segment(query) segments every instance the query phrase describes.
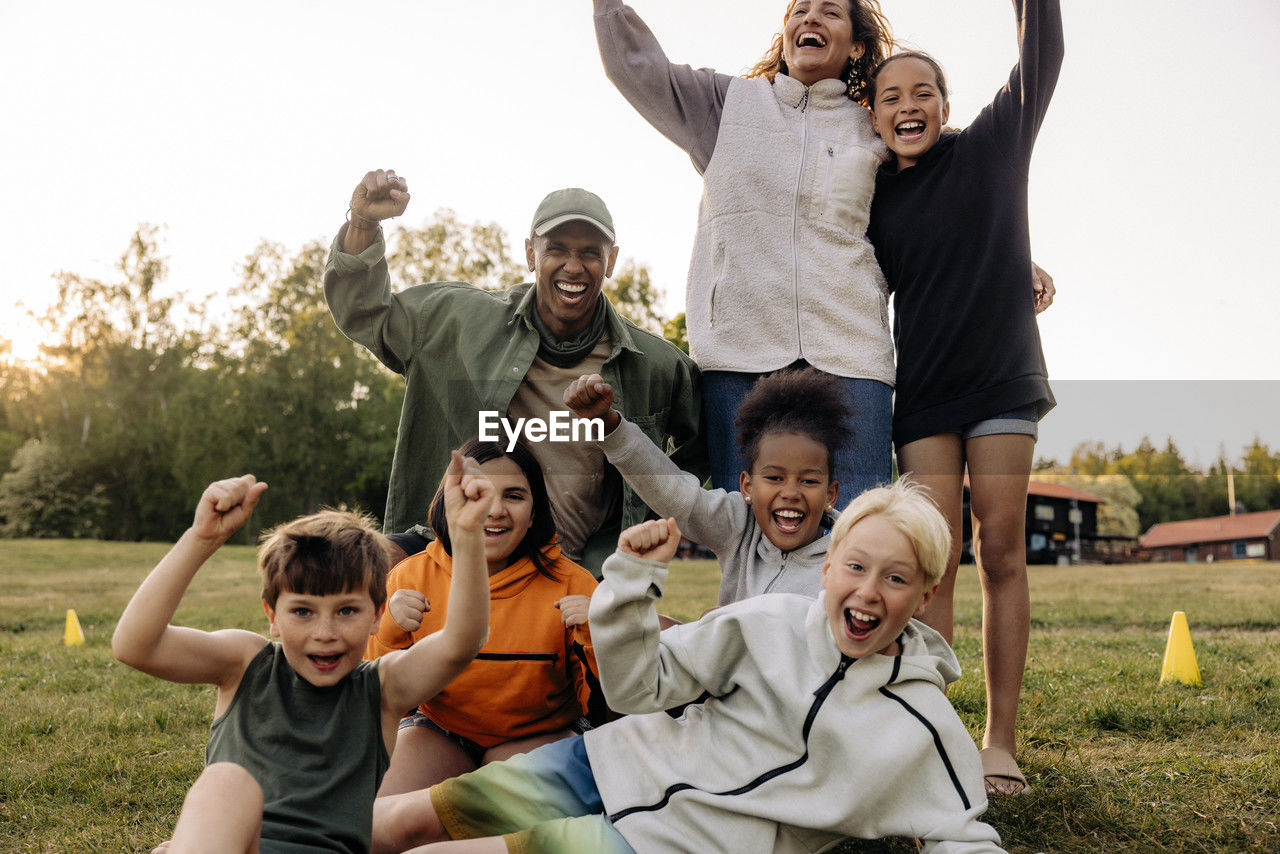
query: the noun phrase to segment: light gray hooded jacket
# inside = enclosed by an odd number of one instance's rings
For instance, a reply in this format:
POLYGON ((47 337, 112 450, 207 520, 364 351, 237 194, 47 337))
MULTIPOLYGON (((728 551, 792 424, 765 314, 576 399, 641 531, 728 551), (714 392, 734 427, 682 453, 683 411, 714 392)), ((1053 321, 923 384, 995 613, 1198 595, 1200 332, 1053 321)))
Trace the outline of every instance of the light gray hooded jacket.
POLYGON ((591 599, 590 620, 602 685, 610 707, 629 716, 583 735, 604 811, 636 852, 819 852, 847 838, 908 837, 922 839, 926 853, 1001 852, 997 832, 977 819, 987 807, 977 747, 942 691, 959 673, 957 659, 939 634, 913 619, 900 635, 901 656, 872 655, 856 660, 841 655, 829 627, 823 601, 783 594, 759 596, 718 609, 701 620, 659 632, 655 604, 667 580, 667 565, 616 553, 604 563, 604 580, 591 599), (676 719, 658 710, 701 699, 676 719))

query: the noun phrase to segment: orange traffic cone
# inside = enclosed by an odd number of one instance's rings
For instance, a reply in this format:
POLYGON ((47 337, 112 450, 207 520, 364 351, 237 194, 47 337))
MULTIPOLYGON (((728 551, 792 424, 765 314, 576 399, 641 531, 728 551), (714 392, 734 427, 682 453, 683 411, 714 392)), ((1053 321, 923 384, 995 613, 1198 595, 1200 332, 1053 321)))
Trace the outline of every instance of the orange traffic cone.
POLYGON ((85 644, 85 638, 74 609, 68 609, 66 613, 66 617, 64 637, 64 645, 68 646, 81 645, 85 644))
POLYGON ((1191 638, 1185 612, 1179 611, 1173 613, 1159 682, 1174 680, 1190 685, 1201 685, 1202 681, 1191 638))

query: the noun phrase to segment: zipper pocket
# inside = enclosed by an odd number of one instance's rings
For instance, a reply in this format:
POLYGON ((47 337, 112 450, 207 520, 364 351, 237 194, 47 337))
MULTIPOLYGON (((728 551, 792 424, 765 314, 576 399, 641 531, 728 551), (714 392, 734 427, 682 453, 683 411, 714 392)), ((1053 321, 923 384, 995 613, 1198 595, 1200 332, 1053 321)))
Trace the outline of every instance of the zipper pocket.
POLYGON ((827 163, 822 190, 821 200, 819 210, 821 215, 825 215, 836 163, 833 144, 826 145, 827 163))
POLYGON ((722 242, 717 244, 711 271, 711 282, 707 302, 707 316, 708 328, 714 328, 715 322, 715 300, 719 283, 724 274, 724 260, 725 250, 722 242))

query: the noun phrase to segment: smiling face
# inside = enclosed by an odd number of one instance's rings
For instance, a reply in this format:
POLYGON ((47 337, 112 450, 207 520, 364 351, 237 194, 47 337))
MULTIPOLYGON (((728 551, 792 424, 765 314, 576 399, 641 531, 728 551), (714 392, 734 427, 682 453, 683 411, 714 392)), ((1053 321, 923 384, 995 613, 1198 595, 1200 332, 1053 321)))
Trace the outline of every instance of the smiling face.
POLYGON ((928 63, 916 57, 905 57, 884 63, 876 76, 872 115, 873 127, 896 157, 899 170, 916 164, 919 158, 936 144, 949 117, 949 105, 935 69, 928 63))
POLYGON ((771 432, 760 437, 755 461, 750 472, 741 472, 740 491, 750 504, 756 521, 767 538, 782 551, 789 551, 809 544, 820 537, 823 510, 836 499, 838 485, 830 480, 830 462, 826 447, 808 436, 789 432, 771 432))
POLYGON ((876 653, 895 655, 899 653, 897 639, 911 617, 920 615, 936 588, 936 584, 928 586, 909 538, 884 515, 874 514, 858 520, 828 554, 822 570, 826 609, 830 630, 841 652, 853 659, 876 653))
POLYGON ((839 78, 849 60, 863 55, 864 44, 854 41, 848 0, 796 0, 790 8, 784 23, 782 38, 782 50, 787 74, 807 86, 824 79, 839 78))
POLYGON ((490 575, 501 571, 512 563, 511 556, 524 539, 532 523, 533 505, 530 483, 517 463, 509 457, 500 457, 480 464, 481 470, 494 486, 495 498, 484 526, 485 554, 490 575))
POLYGON ((287 661, 304 680, 318 687, 333 685, 352 672, 363 658, 369 636, 377 630, 380 614, 366 590, 320 595, 299 594, 289 590, 281 590, 274 608, 264 603, 272 636, 280 639, 287 661))
POLYGON ((543 322, 556 338, 563 341, 574 338, 589 326, 594 315, 604 280, 611 276, 618 250, 605 235, 592 225, 581 220, 571 220, 552 229, 544 235, 526 239, 526 255, 529 270, 535 274, 537 310, 543 322))

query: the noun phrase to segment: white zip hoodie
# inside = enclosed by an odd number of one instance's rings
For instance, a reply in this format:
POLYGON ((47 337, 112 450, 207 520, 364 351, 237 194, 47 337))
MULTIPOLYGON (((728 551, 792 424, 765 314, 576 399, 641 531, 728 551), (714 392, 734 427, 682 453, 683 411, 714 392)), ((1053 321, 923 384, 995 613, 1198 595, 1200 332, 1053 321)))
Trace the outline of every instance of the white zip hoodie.
POLYGON ((817 852, 848 838, 912 837, 923 840, 926 852, 1000 852, 996 831, 978 819, 986 807, 978 750, 941 689, 960 674, 955 655, 939 634, 913 619, 902 632, 900 656, 873 655, 855 661, 841 655, 828 625, 822 600, 784 594, 758 596, 718 609, 701 620, 659 633, 655 607, 667 578, 667 565, 615 553, 604 564, 604 580, 591 599, 590 619, 603 688, 610 707, 631 716, 584 734, 588 757, 607 815, 636 852, 817 852), (675 719, 660 710, 698 700, 675 719))
POLYGON ((801 359, 828 373, 894 384, 893 344, 889 328, 887 287, 866 233, 876 170, 889 153, 872 128, 867 110, 847 98, 840 80, 822 80, 808 87, 782 73, 773 79, 730 77, 710 70, 669 63, 657 40, 631 8, 616 0, 594 0, 597 37, 607 75, 628 100, 654 127, 687 151, 705 179, 686 292, 687 323, 692 355, 702 369, 761 373, 779 369, 801 359))

